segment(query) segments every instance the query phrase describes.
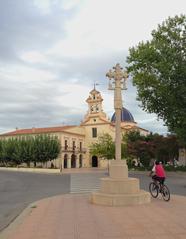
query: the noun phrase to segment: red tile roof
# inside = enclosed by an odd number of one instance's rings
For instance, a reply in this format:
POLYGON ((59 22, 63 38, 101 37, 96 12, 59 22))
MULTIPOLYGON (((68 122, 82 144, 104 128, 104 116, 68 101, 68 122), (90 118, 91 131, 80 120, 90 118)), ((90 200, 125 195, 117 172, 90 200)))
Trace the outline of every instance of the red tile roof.
POLYGON ((57 132, 61 132, 73 127, 76 127, 73 125, 69 126, 63 126, 53 127, 43 128, 39 128, 23 129, 18 129, 14 131, 2 134, 0 136, 11 136, 16 135, 31 134, 48 133, 57 132))

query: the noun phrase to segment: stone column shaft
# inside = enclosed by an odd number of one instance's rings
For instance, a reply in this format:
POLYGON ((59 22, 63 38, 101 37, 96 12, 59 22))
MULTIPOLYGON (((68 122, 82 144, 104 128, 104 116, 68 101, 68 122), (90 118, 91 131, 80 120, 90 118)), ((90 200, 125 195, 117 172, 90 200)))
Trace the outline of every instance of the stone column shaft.
POLYGON ((79 168, 79 157, 80 156, 76 157, 76 168, 79 168))
POLYGON ((67 161, 67 168, 71 168, 71 158, 68 158, 67 161))
POLYGON ((115 137, 115 158, 117 161, 121 160, 121 115, 122 103, 121 88, 120 79, 116 79, 115 82, 114 100, 115 116, 115 126, 116 130, 115 137))

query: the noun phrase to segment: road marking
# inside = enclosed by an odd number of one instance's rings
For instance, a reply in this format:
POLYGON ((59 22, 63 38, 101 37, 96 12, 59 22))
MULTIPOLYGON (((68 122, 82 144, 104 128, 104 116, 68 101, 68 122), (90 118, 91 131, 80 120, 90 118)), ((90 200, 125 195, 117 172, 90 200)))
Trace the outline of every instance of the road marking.
POLYGON ((71 193, 89 193, 94 191, 98 191, 100 187, 100 182, 101 184, 100 178, 105 177, 103 174, 91 173, 93 174, 71 174, 70 192, 71 193))

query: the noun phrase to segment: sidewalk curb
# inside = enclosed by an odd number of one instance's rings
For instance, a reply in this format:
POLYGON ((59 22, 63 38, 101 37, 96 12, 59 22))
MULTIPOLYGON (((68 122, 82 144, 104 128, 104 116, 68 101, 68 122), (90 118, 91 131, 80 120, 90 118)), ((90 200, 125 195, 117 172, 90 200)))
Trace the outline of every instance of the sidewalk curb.
MULTIPOLYGON (((115 211, 118 212, 124 208, 128 211, 129 215, 130 209, 134 208, 130 206, 125 206, 118 209, 118 207, 108 207, 97 205, 90 204, 89 197, 89 195, 81 194, 74 195, 70 194, 62 194, 64 195, 60 195, 44 198, 32 203, 24 210, 20 214, 0 235, 0 239, 6 239, 11 238, 11 234, 17 238, 19 238, 19 234, 21 235, 27 232, 27 230, 23 231, 25 232, 23 233, 21 229, 16 237, 15 233, 16 233, 18 228, 20 228, 22 223, 24 226, 24 221, 28 217, 32 217, 32 211, 33 213, 33 218, 37 213, 38 212, 34 213, 34 209, 39 210, 39 206, 42 202, 42 201, 53 198, 55 199, 51 200, 50 208, 52 204, 55 209, 54 205, 57 203, 54 203, 56 198, 57 199, 62 197, 66 198, 66 203, 70 198, 74 198, 70 202, 74 204, 72 205, 77 205, 77 200, 74 201, 75 198, 85 199, 87 204, 92 205, 91 208, 94 208, 93 212, 97 211, 101 211, 101 215, 105 214, 106 216, 108 211, 112 211, 111 215, 113 215, 113 210, 117 210, 115 211)), ((169 203, 165 202, 161 199, 154 199, 150 204, 146 205, 137 205, 136 209, 140 207, 145 208, 147 208, 146 213, 148 209, 149 210, 151 211, 151 206, 155 208, 155 209, 160 208, 158 209, 164 208, 164 212, 165 212, 171 208, 170 202, 173 206, 175 203, 179 206, 178 202, 183 202, 184 199, 184 206, 186 201, 186 197, 184 196, 172 195, 172 199, 169 203)), ((31 237, 39 239, 44 238, 44 237, 40 235, 40 237, 31 237)), ((178 226, 177 225, 177 229, 179 229, 180 233, 182 232, 180 227, 178 226)), ((75 215, 71 211, 71 216, 75 215)), ((83 211, 81 215, 85 215, 83 211)), ((50 236, 46 238, 54 238, 50 236)), ((117 219, 117 213, 115 214, 115 215, 117 219)), ((78 204, 82 206, 82 203, 78 204)), ((179 213, 180 211, 180 207, 178 211, 179 213)), ((70 238, 75 238, 73 237, 67 237, 70 238)), ((132 228, 129 228, 129 232, 130 230, 132 228)), ((156 221, 157 219, 159 220, 157 216, 156 221)), ((174 231, 174 228, 171 229, 174 231)), ((53 237, 56 238, 60 238, 58 237, 53 237)), ((77 215, 77 211, 76 209, 76 213, 77 215)), ((56 217, 58 216, 60 215, 56 215, 56 217)), ((147 238, 149 237, 145 237, 143 238, 147 238)), ((48 225, 47 223, 45 226, 48 225)), ((84 206, 83 209, 85 209, 84 206)), ((93 215, 95 215, 94 212, 93 215)), ((58 203, 59 205, 59 200, 58 203)), ((64 206, 63 209, 64 211, 64 206)), ((68 211, 68 206, 67 209, 68 211)), ((134 209, 133 212, 134 214, 134 209)), ((54 216, 53 219, 54 221, 54 216)), ((25 237, 20 237, 23 238, 25 237)), ((88 238, 90 237, 85 237, 88 238)))
POLYGON ((80 168, 64 169, 61 171, 58 169, 48 169, 42 168, 44 169, 34 168, 12 168, 0 167, 0 171, 17 172, 32 173, 49 174, 53 174, 60 175, 65 174, 82 173, 92 173, 103 172, 107 172, 107 169, 103 168, 80 168))
POLYGON ((0 232, 0 239, 6 239, 10 236, 12 232, 16 231, 16 230, 24 221, 32 212, 35 209, 37 209, 37 204, 42 201, 52 198, 55 198, 57 196, 65 196, 69 195, 70 197, 75 196, 75 197, 79 196, 83 196, 87 197, 88 200, 89 198, 89 193, 80 193, 73 195, 68 193, 66 194, 59 195, 43 198, 41 199, 31 203, 18 215, 0 232))
POLYGON ((42 168, 44 169, 36 168, 23 168, 19 167, 21 168, 17 167, 19 168, 11 167, 13 168, 9 167, 0 167, 1 172, 2 171, 17 172, 22 172, 35 173, 54 174, 59 174, 61 173, 59 169, 48 169, 42 168))
POLYGON ((30 204, 18 215, 4 228, 2 232, 0 232, 0 239, 7 239, 9 235, 12 231, 16 230, 17 227, 21 224, 22 224, 22 223, 27 216, 31 214, 33 210, 37 207, 37 203, 42 200, 44 200, 42 199, 40 200, 39 200, 30 204))

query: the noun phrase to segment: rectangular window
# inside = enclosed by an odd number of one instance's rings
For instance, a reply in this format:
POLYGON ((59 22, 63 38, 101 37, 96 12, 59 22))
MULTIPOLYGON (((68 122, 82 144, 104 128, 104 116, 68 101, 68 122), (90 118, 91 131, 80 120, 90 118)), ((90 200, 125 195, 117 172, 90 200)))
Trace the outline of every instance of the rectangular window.
POLYGON ((75 145, 75 141, 73 141, 73 150, 75 150, 76 146, 75 145))
POLYGON ((82 142, 80 142, 80 152, 82 149, 82 142))
POLYGON ((65 140, 65 150, 67 150, 68 146, 67 140, 65 140))
POLYGON ((92 137, 95 138, 97 137, 97 128, 92 128, 92 137))

